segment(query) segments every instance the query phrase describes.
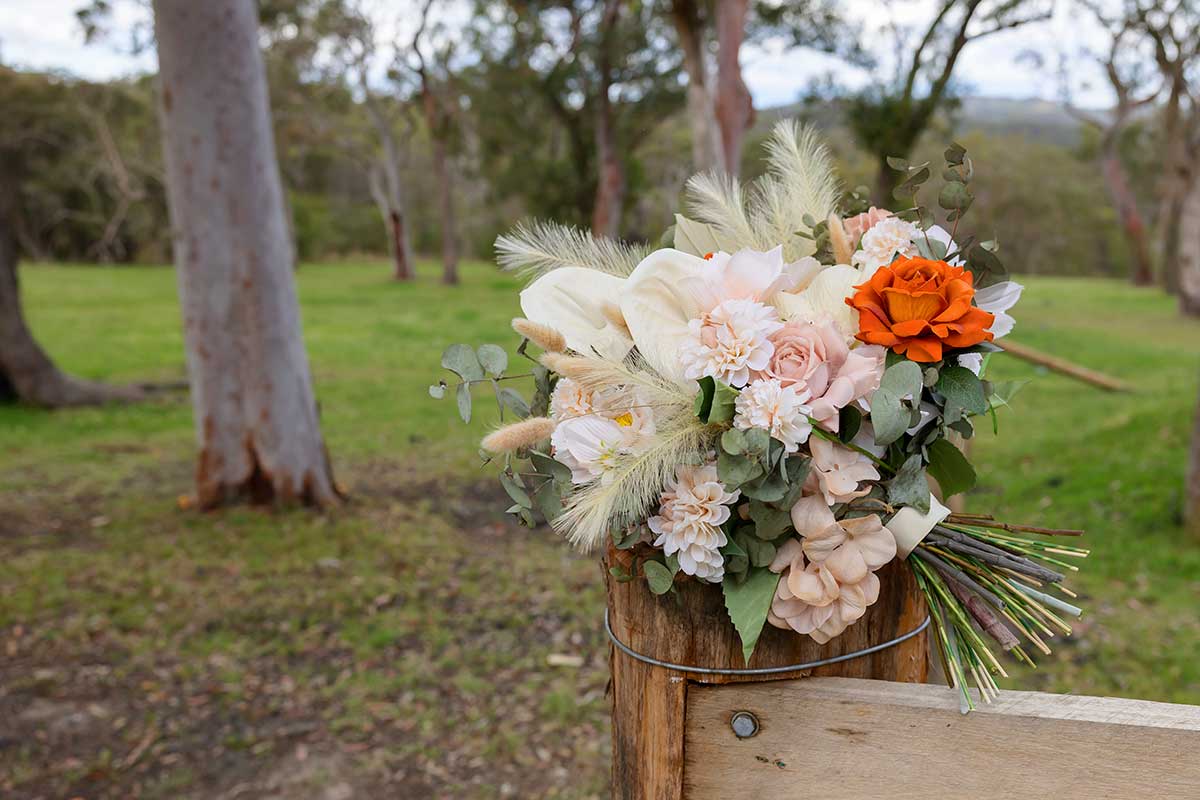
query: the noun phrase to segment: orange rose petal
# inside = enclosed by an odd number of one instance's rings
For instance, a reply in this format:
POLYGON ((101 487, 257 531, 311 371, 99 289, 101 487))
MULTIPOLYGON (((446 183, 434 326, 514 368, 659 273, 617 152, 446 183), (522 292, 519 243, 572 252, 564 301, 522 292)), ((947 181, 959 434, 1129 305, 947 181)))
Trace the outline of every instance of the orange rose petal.
POLYGON ((942 342, 935 339, 931 340, 923 339, 913 339, 902 342, 900 346, 896 348, 897 352, 902 352, 911 360, 923 363, 931 363, 941 360, 942 354, 942 342))

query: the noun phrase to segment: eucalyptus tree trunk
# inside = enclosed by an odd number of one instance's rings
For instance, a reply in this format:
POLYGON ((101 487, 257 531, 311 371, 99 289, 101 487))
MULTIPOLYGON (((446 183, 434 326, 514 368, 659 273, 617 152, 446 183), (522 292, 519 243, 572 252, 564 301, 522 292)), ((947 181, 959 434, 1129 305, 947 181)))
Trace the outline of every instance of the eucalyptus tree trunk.
POLYGON ((1195 415, 1194 429, 1192 435, 1185 489, 1185 525, 1194 537, 1200 539, 1200 394, 1198 394, 1195 415))
POLYGON ((751 95, 743 79, 740 63, 740 49, 744 39, 749 0, 723 0, 716 4, 716 22, 718 45, 718 68, 715 113, 720 126, 720 134, 725 171, 732 176, 739 175, 743 140, 754 119, 754 110, 751 95))
POLYGON ((282 188, 272 134, 264 64, 258 43, 258 18, 255 0, 154 0, 168 197, 199 457, 196 470, 197 503, 205 508, 244 499, 259 503, 297 502, 320 507, 339 499, 322 439, 308 362, 303 343, 282 188))
POLYGON ((1175 267, 1178 271, 1175 287, 1178 293, 1180 313, 1191 316, 1200 316, 1200 180, 1192 180, 1183 201, 1178 224, 1179 243, 1175 267))
MULTIPOLYGON (((0 174, 0 400, 15 400, 46 408, 88 405, 141 399, 143 392, 139 387, 112 386, 78 379, 61 371, 34 338, 26 322, 22 307, 18 277, 18 251, 14 226, 16 215, 16 190, 10 178, 0 174)), ((0 163, 0 173, 5 171, 0 163)))
POLYGON ((616 237, 619 233, 625 194, 625 180, 624 167, 618 147, 615 116, 609 96, 612 80, 614 50, 618 36, 617 27, 621 4, 621 0, 606 0, 602 23, 602 40, 598 66, 600 75, 596 95, 596 135, 598 179, 592 218, 592 231, 595 236, 616 237))
POLYGON ((715 109, 710 86, 711 82, 705 45, 705 26, 696 0, 672 0, 671 16, 678 38, 688 79, 686 107, 691 129, 692 149, 692 167, 698 173, 722 167, 722 152, 718 128, 714 114, 715 109))

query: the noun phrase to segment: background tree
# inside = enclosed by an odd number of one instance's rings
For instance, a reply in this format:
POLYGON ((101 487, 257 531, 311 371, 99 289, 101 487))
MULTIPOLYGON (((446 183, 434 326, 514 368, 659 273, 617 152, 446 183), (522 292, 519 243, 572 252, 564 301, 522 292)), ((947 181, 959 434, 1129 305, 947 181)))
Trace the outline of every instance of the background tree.
POLYGON ((929 23, 912 32, 893 27, 895 42, 888 50, 898 58, 896 77, 890 80, 880 75, 870 88, 852 98, 847 107, 847 121, 862 148, 872 154, 876 162, 874 198, 878 205, 891 205, 898 174, 887 165, 887 157, 907 158, 937 112, 950 104, 953 99, 951 80, 963 50, 970 43, 999 32, 1050 18, 1051 6, 1041 0, 940 0, 929 23))
POLYGON ((339 499, 323 442, 301 327, 293 275, 293 252, 286 225, 283 191, 274 149, 264 63, 259 48, 256 5, 252 0, 214 0, 201 4, 173 0, 155 0, 154 13, 159 60, 163 142, 190 383, 199 453, 196 474, 197 499, 202 508, 244 498, 257 502, 295 501, 324 506, 339 499))
POLYGON ((1147 286, 1155 281, 1148 230, 1122 154, 1122 144, 1136 113, 1152 104, 1159 97, 1160 89, 1155 75, 1147 73, 1147 63, 1139 47, 1139 34, 1132 20, 1109 16, 1103 6, 1088 3, 1084 6, 1090 11, 1111 39, 1105 54, 1089 54, 1102 68, 1116 99, 1114 107, 1101 115, 1084 113, 1070 105, 1069 76, 1074 67, 1063 58, 1059 68, 1064 82, 1065 105, 1076 117, 1095 131, 1098 137, 1097 157, 1110 199, 1117 214, 1133 261, 1130 276, 1133 284, 1147 286))
POLYGON ((458 284, 458 236, 456 220, 453 171, 448 154, 455 135, 454 124, 458 109, 458 99, 449 74, 454 49, 451 44, 445 44, 439 53, 427 60, 422 50, 422 40, 431 25, 430 12, 434 0, 426 0, 409 50, 415 63, 414 69, 418 78, 418 95, 427 130, 434 171, 438 185, 443 273, 443 284, 458 284), (441 74, 435 76, 435 68, 441 74))
POLYGON ((1200 171, 1200 110, 1198 106, 1196 70, 1200 68, 1200 38, 1195 35, 1200 22, 1200 6, 1187 0, 1129 0, 1123 7, 1126 18, 1133 22, 1152 42, 1155 61, 1163 78, 1166 95, 1160 122, 1163 144, 1163 164, 1157 219, 1161 256, 1161 271, 1165 288, 1172 293, 1179 293, 1181 312, 1200 315, 1200 256, 1192 251, 1200 241, 1200 198, 1197 178, 1200 171))
POLYGON ((621 219, 642 177, 638 153, 656 127, 668 121, 683 99, 678 75, 682 58, 663 17, 652 4, 605 0, 580 0, 541 4, 479 0, 472 23, 472 45, 479 60, 467 75, 480 164, 495 196, 520 198, 526 212, 592 227, 596 232, 610 233, 620 228, 621 219))
MULTIPOLYGON (((26 239, 39 238, 28 231, 29 218, 25 207, 27 202, 37 202, 26 191, 34 177, 51 170, 59 159, 71 160, 71 148, 77 144, 83 128, 71 85, 41 76, 15 73, 0 66, 0 108, 6 109, 0 121, 0 400, 18 399, 29 404, 50 408, 93 404, 141 398, 142 388, 109 386, 72 377, 60 370, 34 338, 23 315, 17 269, 19 257, 18 231, 26 226, 26 239)), ((69 212, 69 199, 59 197, 54 203, 63 215, 69 212)))
POLYGON ((1185 481, 1185 509, 1184 516, 1185 524, 1195 537, 1200 538, 1200 396, 1197 401, 1194 426, 1189 455, 1187 475, 1185 481))

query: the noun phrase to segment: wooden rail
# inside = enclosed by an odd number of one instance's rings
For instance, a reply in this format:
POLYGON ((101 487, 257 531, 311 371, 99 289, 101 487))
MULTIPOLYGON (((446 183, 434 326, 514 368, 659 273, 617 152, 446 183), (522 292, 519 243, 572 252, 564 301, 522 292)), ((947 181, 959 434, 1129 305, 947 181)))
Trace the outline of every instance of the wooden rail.
MULTIPOLYGON (((684 796, 692 800, 724 798, 776 798, 958 800, 1125 800, 1197 800, 1200 796, 1200 707, 1131 700, 1005 691, 996 702, 966 716, 960 714, 955 693, 945 687, 847 678, 809 679, 714 686, 694 685, 688 690, 684 750, 684 796), (731 723, 737 712, 749 712, 757 723, 756 734, 739 739, 731 723)), ((745 734, 747 717, 739 719, 745 734)))

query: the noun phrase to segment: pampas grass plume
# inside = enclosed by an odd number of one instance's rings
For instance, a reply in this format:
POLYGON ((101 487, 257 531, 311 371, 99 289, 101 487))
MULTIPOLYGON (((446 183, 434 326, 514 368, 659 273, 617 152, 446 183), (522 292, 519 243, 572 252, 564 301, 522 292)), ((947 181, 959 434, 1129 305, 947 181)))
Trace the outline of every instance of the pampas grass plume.
POLYGON ((486 451, 497 454, 515 451, 532 446, 550 437, 557 425, 554 421, 545 417, 533 417, 499 428, 484 438, 480 445, 486 451))
POLYGON ((545 351, 559 353, 566 349, 566 341, 563 335, 552 327, 523 318, 516 318, 512 320, 512 327, 517 333, 533 342, 545 351))

